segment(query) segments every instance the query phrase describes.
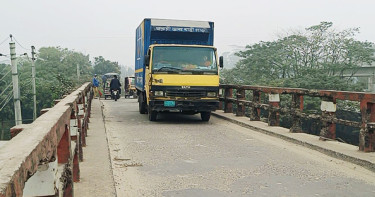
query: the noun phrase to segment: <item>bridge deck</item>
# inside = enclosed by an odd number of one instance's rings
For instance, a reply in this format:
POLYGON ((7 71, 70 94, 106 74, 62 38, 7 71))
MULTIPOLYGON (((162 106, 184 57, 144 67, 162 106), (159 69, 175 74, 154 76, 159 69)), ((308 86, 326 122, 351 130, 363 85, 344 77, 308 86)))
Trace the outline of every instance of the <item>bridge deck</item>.
POLYGON ((98 99, 93 99, 88 133, 88 137, 86 139, 87 146, 84 149, 84 160, 80 164, 80 168, 81 180, 74 185, 74 190, 75 196, 115 196, 115 192, 114 183, 112 175, 111 164, 109 157, 109 151, 107 141, 101 109, 101 104, 98 99))
POLYGON ((0 141, 0 147, 6 144, 8 142, 6 141, 0 141))
MULTIPOLYGON (((104 126, 101 122, 99 101, 94 99, 92 110, 93 114, 90 122, 84 161, 81 165, 81 183, 75 185, 76 192, 81 192, 79 196, 90 196, 95 195, 112 196, 113 186, 108 175, 111 170, 108 166, 109 162, 106 158, 110 157, 110 163, 112 169, 115 188, 117 196, 284 196, 375 196, 375 173, 362 167, 348 162, 333 158, 314 150, 251 130, 213 116, 208 123, 201 121, 199 115, 160 114, 157 122, 149 122, 146 115, 139 114, 137 101, 133 99, 121 99, 117 102, 110 100, 99 100, 103 105, 104 126), (107 174, 104 182, 96 176, 101 173, 107 174), (100 187, 108 187, 107 194, 99 193, 100 187), (109 151, 109 156, 106 152, 106 139, 108 139, 109 151)), ((344 148, 332 142, 328 142, 330 150, 334 147, 344 148)), ((314 135, 306 137, 321 144, 314 135)), ((369 156, 371 161, 373 153, 359 153, 369 156)), ((244 118, 233 117, 242 121, 249 121, 244 118)), ((304 138, 303 134, 292 134, 304 138)), ((262 127, 266 127, 261 123, 255 123, 262 127)), ((231 118, 228 114, 220 114, 231 118)), ((354 154, 357 150, 350 150, 354 154)))
POLYGON ((304 146, 323 153, 336 158, 360 165, 374 172, 375 172, 375 152, 365 153, 359 151, 357 146, 336 141, 324 141, 318 139, 320 137, 304 133, 291 133, 288 129, 280 127, 272 126, 268 126, 268 124, 260 121, 249 121, 249 118, 245 117, 237 117, 233 114, 229 113, 225 113, 221 111, 218 111, 213 114, 219 117, 230 121, 243 126, 247 128, 250 128, 266 134, 270 135, 304 146))

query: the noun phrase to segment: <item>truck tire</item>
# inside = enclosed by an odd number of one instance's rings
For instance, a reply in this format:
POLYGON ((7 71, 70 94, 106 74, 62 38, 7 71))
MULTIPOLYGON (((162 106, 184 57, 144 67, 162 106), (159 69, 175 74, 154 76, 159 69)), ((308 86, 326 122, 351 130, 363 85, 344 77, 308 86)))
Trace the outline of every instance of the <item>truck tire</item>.
POLYGON ((209 121, 211 114, 211 112, 201 112, 201 117, 202 121, 209 121))
POLYGON ((157 117, 157 111, 155 111, 151 110, 151 107, 149 107, 148 110, 148 117, 150 121, 156 121, 157 117))
POLYGON ((140 114, 145 114, 147 112, 145 99, 144 98, 144 94, 142 93, 141 92, 138 99, 139 105, 139 110, 140 114))

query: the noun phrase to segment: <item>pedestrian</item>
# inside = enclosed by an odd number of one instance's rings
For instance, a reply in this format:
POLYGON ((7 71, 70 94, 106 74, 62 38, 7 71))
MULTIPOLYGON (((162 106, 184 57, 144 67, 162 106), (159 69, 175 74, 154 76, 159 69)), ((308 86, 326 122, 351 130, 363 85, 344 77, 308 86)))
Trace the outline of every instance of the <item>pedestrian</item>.
POLYGON ((107 76, 105 75, 102 76, 103 87, 103 91, 105 89, 105 85, 107 80, 107 76))
POLYGON ((94 98, 97 98, 98 94, 99 96, 99 91, 98 86, 99 88, 99 82, 97 78, 97 74, 95 74, 93 78, 92 84, 93 83, 94 98))

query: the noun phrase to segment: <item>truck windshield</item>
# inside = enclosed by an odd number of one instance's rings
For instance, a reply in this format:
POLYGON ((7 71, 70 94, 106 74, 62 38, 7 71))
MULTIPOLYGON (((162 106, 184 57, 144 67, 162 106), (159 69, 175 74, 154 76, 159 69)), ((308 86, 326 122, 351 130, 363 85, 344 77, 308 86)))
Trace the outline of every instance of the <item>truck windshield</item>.
POLYGON ((154 47, 152 58, 152 69, 153 73, 170 73, 193 74, 217 74, 217 66, 215 52, 213 48, 195 47, 173 47, 161 46, 159 47, 154 47))

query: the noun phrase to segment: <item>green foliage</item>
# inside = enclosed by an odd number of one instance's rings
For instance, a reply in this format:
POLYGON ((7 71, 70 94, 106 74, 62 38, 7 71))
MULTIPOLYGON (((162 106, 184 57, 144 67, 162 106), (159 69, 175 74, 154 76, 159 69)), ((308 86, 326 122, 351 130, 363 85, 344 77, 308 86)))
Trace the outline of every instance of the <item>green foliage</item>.
MULTIPOLYGON (((37 114, 39 114, 40 110, 45 108, 49 108, 53 105, 53 101, 60 98, 64 95, 69 93, 86 81, 90 81, 93 74, 93 69, 89 60, 89 56, 78 52, 58 47, 45 47, 39 49, 35 63, 36 77, 36 86, 37 114), (77 63, 80 68, 80 79, 77 78, 77 63)), ((28 58, 23 58, 17 57, 18 65, 19 81, 21 96, 21 103, 23 123, 28 123, 32 122, 33 116, 33 98, 31 78, 31 60, 28 58)), ((10 127, 14 126, 14 115, 13 100, 9 100, 11 101, 0 111, 0 115, 5 124, 0 128, 8 132, 10 127)), ((3 90, 11 81, 11 73, 0 82, 0 90, 3 90)), ((3 70, 0 74, 0 79, 7 70, 10 70, 10 65, 0 64, 0 71, 3 70)), ((9 139, 9 134, 6 134, 5 139, 9 139)), ((12 88, 7 90, 7 94, 9 93, 12 88)), ((4 99, 1 95, 0 102, 4 99)))
POLYGON ((353 38, 358 32, 358 28, 353 28, 338 32, 332 30, 332 22, 323 22, 317 25, 308 28, 303 32, 299 32, 291 34, 272 42, 262 42, 247 46, 245 51, 242 51, 236 54, 242 58, 233 69, 222 71, 223 83, 243 84, 292 87, 316 89, 353 90, 362 91, 362 84, 357 84, 353 83, 353 78, 344 78, 343 73, 345 70, 352 69, 371 64, 374 60, 373 56, 374 52, 373 43, 357 41, 353 38))
POLYGON ((66 80, 73 81, 78 83, 77 78, 77 65, 79 65, 81 82, 86 81, 91 78, 93 71, 92 65, 89 60, 89 56, 81 53, 72 51, 67 49, 63 49, 59 47, 47 47, 39 49, 38 57, 35 64, 38 78, 42 78, 44 80, 58 80, 57 77, 58 75, 63 76, 66 80))
POLYGON ((101 56, 97 57, 95 57, 94 68, 94 73, 100 75, 98 76, 108 73, 116 73, 120 74, 120 67, 118 63, 119 62, 112 62, 108 60, 106 60, 101 56))

